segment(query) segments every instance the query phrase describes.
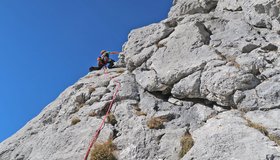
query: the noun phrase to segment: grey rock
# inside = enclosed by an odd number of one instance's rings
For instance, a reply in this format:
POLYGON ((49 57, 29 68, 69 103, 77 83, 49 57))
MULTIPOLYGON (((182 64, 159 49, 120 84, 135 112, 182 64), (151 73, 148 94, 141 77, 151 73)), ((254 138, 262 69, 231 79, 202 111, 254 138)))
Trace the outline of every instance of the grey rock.
POLYGON ((241 4, 242 0, 219 0, 218 4, 217 5, 216 10, 221 11, 225 10, 228 11, 238 11, 242 10, 241 4))
POLYGON ((260 100, 260 109, 264 109, 269 108, 271 109, 279 106, 280 104, 279 94, 280 90, 279 81, 280 83, 280 78, 279 76, 275 76, 271 78, 270 81, 263 82, 263 83, 256 87, 256 91, 260 100))
POLYGON ((271 0, 264 0, 266 1, 258 0, 250 0, 246 1, 242 0, 236 0, 232 1, 228 0, 222 0, 218 2, 217 10, 222 11, 222 10, 233 11, 243 11, 246 19, 249 23, 257 27, 264 28, 277 28, 279 23, 275 22, 275 18, 279 17, 279 2, 271 0))
POLYGON ((264 50, 269 51, 274 51, 278 50, 278 47, 276 45, 269 43, 269 44, 261 48, 264 50))
POLYGON ((114 67, 120 68, 121 67, 126 67, 125 59, 125 55, 122 51, 121 53, 119 53, 118 57, 118 61, 114 63, 114 67))
POLYGON ((242 74, 238 73, 238 69, 234 67, 228 66, 221 66, 223 67, 218 67, 211 70, 202 74, 201 81, 201 86, 200 90, 203 97, 204 95, 208 100, 212 101, 216 101, 219 104, 225 106, 229 106, 233 104, 233 98, 232 96, 236 90, 243 89, 249 89, 253 88, 259 84, 259 81, 254 75, 250 74, 242 74))
POLYGON ((237 90, 234 94, 233 99, 235 104, 237 104, 245 98, 247 96, 241 91, 237 90))
POLYGON ((164 119, 166 121, 170 121, 176 118, 177 116, 175 115, 177 114, 170 111, 160 111, 158 112, 153 116, 161 119, 164 119))
POLYGON ((116 78, 112 79, 109 86, 107 87, 112 88, 117 87, 119 83, 119 89, 117 97, 119 100, 126 99, 138 100, 139 98, 138 87, 135 81, 134 75, 127 73, 125 73, 120 76, 116 78))
POLYGON ((171 97, 168 99, 168 102, 173 103, 171 104, 182 106, 183 104, 183 102, 175 98, 171 97))
POLYGON ((255 53, 256 52, 254 52, 247 54, 243 54, 236 57, 235 61, 239 66, 239 68, 245 72, 250 73, 254 73, 252 74, 256 75, 262 71, 264 70, 266 64, 267 64, 263 56, 260 55, 255 53))
POLYGON ((155 108, 159 108, 158 107, 159 100, 151 94, 147 92, 142 92, 140 95, 140 97, 139 108, 146 113, 150 114, 154 114, 156 112, 155 109, 155 108))
POLYGON ((180 141, 181 137, 185 134, 186 130, 187 129, 182 128, 182 129, 171 130, 165 133, 159 137, 160 139, 159 148, 158 153, 159 153, 157 157, 155 157, 159 160, 161 159, 164 160, 164 159, 171 160, 178 159, 178 150, 182 149, 181 148, 180 141))
POLYGON ((252 44, 249 44, 245 45, 242 49, 243 54, 244 53, 248 53, 255 49, 259 47, 258 45, 252 44))
POLYGON ((91 93, 91 97, 102 96, 110 91, 106 88, 108 87, 98 87, 100 88, 96 88, 94 91, 94 92, 91 93))
POLYGON ((139 65, 148 59, 152 51, 149 51, 141 52, 142 50, 151 46, 158 43, 160 41, 168 36, 172 33, 174 29, 169 27, 163 23, 158 23, 160 24, 154 24, 138 29, 131 31, 129 35, 129 39, 126 44, 124 48, 124 54, 126 54, 125 60, 126 58, 127 68, 131 71, 136 67, 133 65, 139 65), (137 57, 141 59, 137 61, 137 58, 132 58, 137 55, 139 55, 137 57))
POLYGON ((280 113, 280 109, 273 109, 275 110, 265 111, 254 111, 246 113, 245 117, 251 121, 257 124, 259 124, 265 127, 270 133, 271 134, 278 134, 276 135, 280 136, 280 124, 279 119, 280 113))
MULTIPOLYGON (((85 106, 81 108, 76 108, 77 101, 83 102, 87 101, 81 96, 83 92, 85 96, 88 93, 88 89, 93 86, 103 86, 104 82, 99 82, 101 77, 105 79, 105 76, 93 76, 101 71, 97 71, 88 75, 81 79, 75 84, 67 89, 53 102, 46 107, 39 115, 29 122, 19 131, 14 135, 0 144, 0 159, 20 159, 27 160, 52 159, 56 160, 67 159, 80 159, 84 157, 86 149, 93 134, 101 122, 101 119, 97 117, 88 117, 89 111, 93 109, 100 112, 102 111, 108 102, 100 102, 102 103, 95 102, 93 106, 85 106), (71 125, 71 119, 74 117, 78 117, 81 121, 75 125, 71 125)), ((101 134, 98 139, 98 141, 106 141, 113 133, 112 127, 110 124, 106 124, 101 134)), ((114 71, 111 75, 116 75, 114 71)), ((101 88, 96 90, 102 90, 101 88)), ((92 95, 94 95, 93 91, 92 95)))
POLYGON ((279 97, 279 90, 280 92, 279 83, 279 75, 277 75, 263 82, 254 89, 252 90, 244 91, 245 97, 237 106, 239 107, 237 108, 248 110, 253 110, 258 109, 267 110, 276 108, 280 106, 279 97))
MULTIPOLYGON (((178 152, 175 148, 179 148, 179 143, 173 146, 169 146, 169 149, 164 151, 164 153, 162 149, 166 149, 167 145, 171 143, 170 139, 165 139, 168 138, 163 135, 169 136, 167 135, 174 135, 173 140, 175 139, 179 142, 180 137, 183 133, 181 128, 181 132, 171 132, 165 133, 165 131, 154 131, 147 128, 146 121, 143 116, 137 116, 134 114, 132 109, 135 104, 128 101, 117 106, 114 113, 119 121, 116 127, 119 130, 120 136, 113 141, 117 144, 117 147, 122 149, 117 157, 120 159, 130 159, 128 160, 137 159, 150 159, 150 160, 162 157, 164 157, 171 160, 172 158, 177 156, 178 152), (159 151, 157 150, 161 150, 161 154, 155 154, 159 151)), ((163 113, 158 116, 165 116, 170 115, 163 113)))
POLYGON ((144 48, 140 53, 127 59, 127 66, 128 70, 133 71, 135 68, 140 66, 150 58, 155 50, 156 50, 156 46, 155 45, 147 48, 144 48))
POLYGON ((187 77, 182 79, 177 83, 174 85, 171 92, 174 97, 181 98, 181 99, 186 98, 200 98, 200 83, 201 73, 199 72, 195 72, 187 77))
POLYGON ((184 127, 189 126, 189 129, 192 131, 197 129, 203 125, 207 120, 216 114, 216 113, 217 112, 210 108, 200 104, 196 104, 191 107, 192 108, 185 110, 181 110, 183 111, 179 114, 181 115, 177 122, 176 122, 179 127, 184 127))
POLYGON ((209 37, 209 33, 203 28, 201 23, 192 23, 188 26, 184 25, 179 25, 171 35, 167 38, 168 42, 166 45, 168 47, 165 49, 161 48, 155 52, 151 58, 152 65, 149 67, 155 70, 158 76, 160 82, 164 84, 173 84, 183 78, 203 68, 207 61, 209 61, 217 57, 213 50, 209 47, 203 44, 208 43, 209 37), (186 34, 180 34, 184 32, 186 34), (177 60, 180 59, 180 62, 177 60))
POLYGON ((83 104, 90 98, 87 96, 83 93, 82 93, 76 97, 75 102, 77 102, 79 104, 83 104))
POLYGON ((261 74, 261 76, 264 76, 264 79, 270 78, 279 74, 280 74, 280 68, 279 67, 275 67, 273 68, 269 68, 264 70, 261 74))
POLYGON ((208 120, 206 124, 202 127, 198 129, 191 133, 193 138, 195 142, 194 145, 188 153, 182 158, 183 160, 194 159, 215 159, 219 160, 226 159, 246 159, 250 160, 261 159, 265 159, 268 154, 275 155, 279 154, 279 151, 277 151, 277 147, 274 146, 274 142, 272 142, 265 136, 258 131, 254 129, 247 126, 245 121, 238 112, 234 111, 227 111, 229 112, 224 112, 213 118, 208 120))
POLYGON ((128 41, 123 45, 123 52, 119 54, 119 61, 115 63, 116 68, 91 72, 80 79, 72 86, 68 88, 54 101, 43 109, 41 113, 27 124, 14 135, 0 144, 0 160, 39 160, 43 159, 62 160, 74 160, 83 158, 92 136, 102 120, 114 96, 118 83, 120 87, 113 103, 111 113, 116 117, 116 123, 113 125, 106 122, 104 128, 100 134, 97 142, 104 142, 111 137, 117 148, 116 155, 118 159, 131 160, 170 160, 179 159, 179 154, 181 147, 180 141, 182 136, 190 132, 194 140, 194 146, 182 159, 266 159, 275 160, 280 158, 280 146, 268 138, 270 134, 279 137, 280 76, 280 56, 278 46, 280 46, 280 5, 278 0, 174 0, 168 18, 157 23, 131 31, 128 37, 128 41), (150 129, 146 124, 153 116, 163 119, 163 129, 150 129), (249 128, 245 118, 266 128, 269 135, 265 135, 253 128, 249 128), (71 124, 74 118, 81 119, 76 125, 71 124))
POLYGON ((258 96, 256 92, 256 90, 252 89, 254 90, 250 90, 246 91, 239 93, 241 92, 235 92, 238 94, 233 96, 235 97, 239 97, 235 99, 239 99, 240 100, 236 101, 237 108, 241 110, 248 111, 253 110, 257 110, 259 107, 258 96))
POLYGON ((271 21, 279 16, 279 2, 272 0, 258 0, 256 1, 250 0, 246 1, 243 1, 242 3, 242 7, 245 13, 245 17, 248 22, 253 25, 257 27, 264 28, 269 28, 269 29, 273 28, 272 23, 271 21))
POLYGON ((135 70, 134 74, 136 74, 136 80, 138 84, 139 84, 145 89, 151 92, 158 91, 163 91, 167 89, 168 87, 168 86, 160 82, 159 83, 159 78, 158 78, 155 70, 147 70, 147 71, 139 69, 141 70, 135 70))
POLYGON ((227 111, 225 108, 215 105, 214 104, 213 109, 219 113, 222 112, 227 111))
POLYGON ((208 13, 214 9, 215 9, 218 2, 217 0, 204 0, 200 1, 190 0, 178 0, 173 3, 173 6, 170 11, 168 15, 169 17, 180 16, 187 14, 205 13, 208 13))

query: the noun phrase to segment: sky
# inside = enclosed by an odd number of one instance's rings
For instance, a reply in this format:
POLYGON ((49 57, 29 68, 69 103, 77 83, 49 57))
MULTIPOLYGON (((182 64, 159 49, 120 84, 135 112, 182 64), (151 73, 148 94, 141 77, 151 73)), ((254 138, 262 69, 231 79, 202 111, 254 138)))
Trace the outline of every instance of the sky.
POLYGON ((90 66, 96 65, 96 59, 102 49, 113 51, 121 51, 123 43, 127 41, 128 33, 133 29, 155 23, 165 19, 172 4, 172 0, 1 0, 0 3, 0 104, 0 142, 11 136, 39 113, 45 106, 51 102, 64 90, 69 86, 73 84, 80 78, 86 75, 90 66))

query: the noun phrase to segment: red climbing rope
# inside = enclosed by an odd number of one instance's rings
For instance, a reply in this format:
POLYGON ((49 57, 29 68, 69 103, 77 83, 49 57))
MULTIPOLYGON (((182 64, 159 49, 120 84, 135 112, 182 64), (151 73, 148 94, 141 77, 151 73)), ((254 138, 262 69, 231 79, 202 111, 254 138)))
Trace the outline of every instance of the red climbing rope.
MULTIPOLYGON (((110 112, 114 102, 116 98, 116 96, 120 88, 120 82, 119 82, 116 80, 114 80, 114 82, 117 86, 114 95, 113 93, 113 97, 111 101, 108 109, 99 127, 96 131, 92 139, 85 156, 84 160, 87 160, 88 157, 91 149, 93 145, 96 141, 100 133, 100 132, 104 126, 106 120, 110 112)), ((104 68, 104 73, 109 76, 112 81, 113 77, 110 76, 107 71, 107 68, 104 68)))

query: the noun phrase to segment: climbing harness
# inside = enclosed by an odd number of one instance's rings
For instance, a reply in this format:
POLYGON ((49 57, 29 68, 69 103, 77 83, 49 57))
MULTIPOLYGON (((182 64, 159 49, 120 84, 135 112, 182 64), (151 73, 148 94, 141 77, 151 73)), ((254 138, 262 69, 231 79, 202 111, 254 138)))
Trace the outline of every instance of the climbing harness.
MULTIPOLYGON (((106 113, 99 127, 96 131, 87 150, 86 154, 84 158, 84 160, 87 160, 91 149, 93 145, 96 141, 99 135, 105 124, 105 122, 112 108, 114 102, 116 98, 116 96, 119 90, 121 85, 120 86, 120 82, 118 82, 118 81, 114 79, 113 81, 116 85, 116 87, 115 91, 113 95, 113 97, 110 103, 109 108, 108 108, 106 113)), ((104 74, 108 76, 111 80, 114 78, 112 77, 108 74, 107 67, 103 67, 104 71, 104 74)))

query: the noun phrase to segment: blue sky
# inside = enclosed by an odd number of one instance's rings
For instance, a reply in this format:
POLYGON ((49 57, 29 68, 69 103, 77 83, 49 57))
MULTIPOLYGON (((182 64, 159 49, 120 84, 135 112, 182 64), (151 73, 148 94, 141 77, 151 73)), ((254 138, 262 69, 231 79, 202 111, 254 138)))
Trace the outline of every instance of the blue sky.
POLYGON ((120 51, 123 43, 127 40, 127 36, 130 30, 144 26, 161 20, 167 17, 167 14, 172 4, 172 0, 0 0, 0 89, 0 142, 12 135, 40 112, 46 105, 52 101, 65 89, 87 73, 88 68, 92 65, 96 65, 96 59, 101 49, 120 51))

